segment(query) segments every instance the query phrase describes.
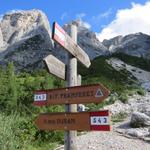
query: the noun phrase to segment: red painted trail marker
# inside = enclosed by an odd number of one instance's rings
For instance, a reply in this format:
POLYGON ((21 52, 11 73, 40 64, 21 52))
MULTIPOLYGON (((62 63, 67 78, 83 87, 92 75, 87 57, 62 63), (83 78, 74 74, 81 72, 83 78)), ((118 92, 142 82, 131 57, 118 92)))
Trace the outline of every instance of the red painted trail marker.
POLYGON ((89 112, 71 113, 56 113, 44 114, 40 114, 35 121, 36 126, 40 129, 43 130, 76 130, 80 131, 84 130, 88 131, 92 130, 99 131, 111 131, 110 114, 108 110, 103 110, 101 111, 93 112, 89 112))
POLYGON ((66 88, 55 89, 45 90, 39 90, 34 92, 34 103, 32 104, 39 106, 49 105, 66 104, 73 104, 90 103, 100 103, 106 98, 109 96, 109 90, 104 87, 103 85, 99 84, 93 84, 95 85, 78 86, 66 88))
POLYGON ((88 68, 89 67, 91 63, 90 64, 90 60, 88 56, 72 39, 56 22, 54 22, 53 26, 52 39, 55 41, 68 51, 74 56, 84 65, 88 68))

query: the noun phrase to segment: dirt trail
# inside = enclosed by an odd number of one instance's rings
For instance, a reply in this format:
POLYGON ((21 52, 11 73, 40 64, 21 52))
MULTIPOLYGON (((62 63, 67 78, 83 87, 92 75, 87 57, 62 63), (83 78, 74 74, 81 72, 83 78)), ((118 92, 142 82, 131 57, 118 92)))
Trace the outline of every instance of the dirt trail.
MULTIPOLYGON (((131 129, 131 127, 129 125, 131 114, 132 110, 141 110, 139 109, 144 108, 147 106, 149 109, 150 101, 150 95, 147 95, 143 97, 141 96, 137 96, 131 97, 127 105, 121 104, 123 105, 118 105, 114 104, 107 109, 111 110, 113 113, 113 110, 119 110, 118 113, 124 111, 122 112, 127 112, 128 110, 129 115, 124 121, 113 124, 113 130, 110 132, 97 132, 99 131, 93 132, 87 132, 87 133, 77 137, 77 144, 78 150, 150 150, 150 133, 149 136, 145 138, 147 138, 147 140, 144 139, 144 141, 141 136, 141 139, 140 139, 136 137, 130 136, 125 133, 126 129, 131 129), (128 106, 126 109, 126 105, 128 106)), ((63 146, 62 147, 57 149, 58 150, 62 150, 64 149, 63 146)))
POLYGON ((87 150, 150 150, 150 143, 148 143, 144 141, 137 139, 133 139, 123 136, 116 132, 91 132, 85 135, 81 135, 83 136, 78 137, 77 141, 78 149, 87 150))
MULTIPOLYGON (((137 138, 132 138, 124 136, 121 134, 115 131, 107 132, 99 132, 95 131, 97 132, 88 132, 88 133, 77 137, 77 146, 78 150, 150 150, 150 142, 146 142, 137 138)), ((62 147, 57 149, 58 150, 62 150, 64 149, 63 146, 62 147)))

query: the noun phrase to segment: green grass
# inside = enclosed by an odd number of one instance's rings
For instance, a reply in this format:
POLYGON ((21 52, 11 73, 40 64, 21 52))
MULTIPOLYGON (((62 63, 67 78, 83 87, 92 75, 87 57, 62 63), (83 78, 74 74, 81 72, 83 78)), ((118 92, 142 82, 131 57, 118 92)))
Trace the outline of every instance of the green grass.
POLYGON ((117 71, 105 61, 111 57, 107 57, 101 56, 92 61, 90 68, 87 69, 81 65, 79 65, 79 72, 83 77, 83 84, 90 84, 97 83, 101 83, 109 89, 112 93, 115 92, 120 93, 120 94, 127 89, 127 85, 129 84, 133 84, 135 82, 132 78, 132 80, 128 79, 128 77, 129 73, 125 71, 120 71, 122 72, 117 71))
POLYGON ((20 120, 21 122, 21 117, 20 119, 19 115, 15 114, 9 116, 3 115, 5 114, 0 114, 0 149, 3 150, 12 150, 21 149, 28 143, 28 139, 27 141, 21 141, 21 139, 16 135, 19 134, 20 134, 19 131, 18 127, 19 125, 20 120))
MULTIPOLYGON (((37 117, 39 113, 52 112, 64 112, 64 107, 61 105, 57 106, 51 106, 39 108, 32 105, 33 101, 33 91, 35 90, 55 88, 64 87, 66 82, 60 80, 53 76, 48 74, 45 70, 34 72, 31 74, 25 72, 20 74, 16 75, 17 87, 17 107, 9 107, 7 99, 4 97, 10 94, 1 95, 1 102, 4 101, 0 107, 9 109, 9 113, 6 109, 1 109, 0 114, 0 150, 17 150, 15 149, 22 150, 40 150, 53 149, 60 144, 63 144, 64 131, 60 132, 52 131, 51 132, 41 131, 36 128, 34 123, 35 117, 37 117), (10 112, 17 111, 17 113, 12 113, 10 112), (14 110, 10 109, 11 108, 16 108, 14 110)), ((118 99, 122 100, 125 104, 127 101, 129 96, 136 94, 144 95, 144 90, 140 88, 136 84, 135 79, 130 80, 128 77, 129 73, 124 70, 120 72, 117 71, 109 65, 106 60, 112 57, 110 56, 107 57, 101 56, 92 61, 91 67, 87 69, 80 64, 78 66, 78 71, 82 76, 82 84, 86 84, 101 83, 110 90, 111 96, 106 100, 102 103, 98 104, 87 104, 86 106, 90 108, 90 111, 94 111, 98 110, 104 106, 113 103, 118 99)), ((126 56, 126 58, 123 57, 122 59, 129 64, 140 65, 140 60, 137 58, 131 59, 134 57, 126 56)), ((122 121, 126 116, 126 114, 120 114, 112 118, 113 121, 122 121)), ((5 89, 8 85, 7 82, 2 82, 5 78, 1 80, 1 90, 5 89)), ((143 62, 141 66, 144 68, 145 60, 142 60, 143 62)), ((148 63, 145 67, 147 70, 149 66, 148 63)), ((122 56, 118 54, 118 58, 122 56)))
POLYGON ((107 59, 109 59, 114 56, 124 61, 129 64, 133 65, 137 65, 139 68, 139 66, 144 69, 149 69, 150 67, 150 63, 149 61, 144 59, 126 55, 122 54, 115 54, 117 55, 107 56, 102 56, 98 57, 91 62, 91 66, 87 69, 83 66, 80 64, 78 67, 79 73, 83 76, 82 80, 82 84, 89 84, 100 83, 102 84, 110 90, 111 94, 115 93, 118 95, 116 96, 111 96, 109 101, 105 102, 105 101, 101 104, 97 105, 93 104, 89 104, 86 106, 90 107, 91 110, 102 108, 104 105, 111 104, 117 100, 118 99, 122 101, 123 103, 127 103, 129 96, 131 96, 134 94, 144 95, 145 93, 145 91, 141 88, 139 88, 138 81, 134 78, 128 78, 130 74, 128 71, 124 70, 120 71, 116 71, 113 67, 106 62, 107 59))
MULTIPOLYGON (((86 69, 84 66, 80 65, 79 66, 79 72, 83 77, 82 84, 89 84, 100 83, 102 84, 109 89, 112 94, 116 92, 119 98, 120 97, 123 102, 127 101, 128 97, 125 95, 122 94, 128 89, 128 84, 132 84, 134 83, 133 80, 128 79, 128 77, 129 73, 124 71, 121 72, 117 71, 105 61, 111 57, 107 57, 101 56, 92 61, 91 64, 90 68, 86 69)), ((95 105, 97 104, 87 104, 87 107, 89 107, 91 111, 96 110, 100 110, 98 109, 103 108, 103 106, 114 103, 117 98, 117 97, 114 97, 107 101, 106 100, 102 103, 95 105)))
POLYGON ((125 113, 121 113, 123 112, 120 113, 111 117, 113 118, 111 120, 114 122, 120 122, 124 121, 127 117, 128 115, 125 113))
POLYGON ((28 145, 25 150, 54 150, 57 146, 58 148, 58 143, 44 143, 39 146, 38 144, 28 145))
POLYGON ((14 113, 7 115, 0 113, 0 149, 3 150, 45 150, 47 149, 52 150, 57 146, 60 144, 63 144, 63 132, 55 132, 57 131, 51 132, 47 132, 38 130, 35 126, 34 121, 35 119, 28 118, 27 116, 25 117, 18 115, 20 114, 14 113))
POLYGON ((144 96, 146 93, 144 89, 140 88, 138 90, 137 88, 137 92, 136 90, 137 94, 138 94, 142 96, 144 96))

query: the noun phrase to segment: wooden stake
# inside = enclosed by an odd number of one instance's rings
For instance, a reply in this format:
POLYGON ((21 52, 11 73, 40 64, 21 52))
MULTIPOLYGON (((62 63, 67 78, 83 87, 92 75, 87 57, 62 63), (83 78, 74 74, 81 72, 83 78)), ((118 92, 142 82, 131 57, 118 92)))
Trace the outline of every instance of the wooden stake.
MULTIPOLYGON (((67 87, 69 87, 76 86, 77 84, 77 59, 70 54, 68 52, 68 56, 67 73, 67 87)), ((77 131, 65 131, 64 140, 65 138, 65 150, 77 150, 76 139, 77 135, 77 131)), ((72 24, 71 27, 70 35, 75 42, 77 43, 77 26, 74 24, 72 24)), ((77 112, 77 104, 70 104, 72 105, 67 105, 65 106, 66 112, 77 112)))

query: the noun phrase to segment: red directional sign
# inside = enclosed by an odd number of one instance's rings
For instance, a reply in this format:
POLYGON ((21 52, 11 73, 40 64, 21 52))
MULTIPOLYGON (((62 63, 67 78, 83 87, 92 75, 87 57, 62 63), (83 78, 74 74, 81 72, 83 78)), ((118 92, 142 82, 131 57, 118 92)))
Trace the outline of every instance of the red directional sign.
POLYGON ((88 56, 72 39, 56 22, 54 22, 53 27, 52 39, 54 40, 64 48, 68 51, 75 57, 84 65, 87 67, 89 67, 91 63, 90 64, 90 60, 88 56))
POLYGON ((110 115, 108 110, 104 110, 100 111, 94 112, 89 112, 71 113, 56 113, 44 114, 40 114, 36 120, 35 119, 35 123, 39 129, 44 130, 76 130, 80 131, 84 130, 89 131, 89 130, 102 131, 109 131, 111 130, 110 115))
POLYGON ((78 86, 66 88, 55 89, 45 90, 39 90, 34 92, 34 105, 40 106, 47 105, 67 104, 73 104, 90 103, 100 103, 106 98, 109 96, 109 90, 104 87, 103 85, 99 84, 93 84, 95 85, 78 86))

